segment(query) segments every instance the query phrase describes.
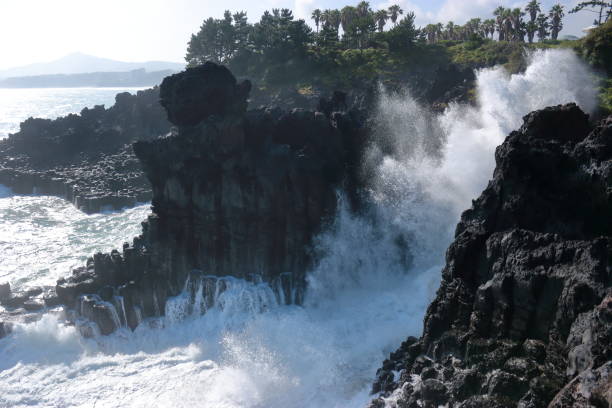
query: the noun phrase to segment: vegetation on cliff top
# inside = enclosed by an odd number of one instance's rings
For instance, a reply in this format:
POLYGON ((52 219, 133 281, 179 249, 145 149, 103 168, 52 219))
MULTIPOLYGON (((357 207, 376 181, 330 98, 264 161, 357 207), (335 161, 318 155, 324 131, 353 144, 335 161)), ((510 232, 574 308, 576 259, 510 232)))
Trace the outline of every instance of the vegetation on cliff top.
MULTIPOLYGON (((304 20, 294 18, 290 9, 274 9, 270 12, 266 11, 257 23, 249 23, 245 12, 232 13, 227 10, 222 19, 208 18, 189 42, 186 59, 191 67, 210 60, 227 65, 237 76, 251 78, 259 89, 271 91, 291 88, 305 94, 314 89, 359 89, 378 81, 389 83, 402 83, 407 76, 449 70, 449 66, 454 65, 461 69, 474 69, 502 64, 512 73, 521 71, 526 65, 526 50, 558 47, 574 49, 596 67, 606 65, 605 54, 600 51, 610 43, 608 22, 583 40, 557 40, 563 26, 564 8, 560 5, 554 5, 548 13, 543 12, 540 2, 531 0, 523 10, 498 7, 492 13, 494 18, 483 20, 475 18, 460 26, 450 21, 446 24, 431 24, 421 28, 415 27, 415 13, 406 12, 397 5, 374 11, 366 1, 337 10, 314 10, 311 17, 316 28, 312 30, 304 20)), ((570 13, 583 10, 575 7, 570 13)))
POLYGON ((186 60, 192 66, 208 61, 226 64, 239 76, 247 76, 262 86, 284 85, 301 82, 311 85, 330 83, 337 85, 349 85, 366 80, 385 78, 389 70, 402 69, 418 64, 446 64, 455 63, 474 68, 506 63, 521 55, 524 43, 533 43, 536 33, 541 44, 551 37, 554 44, 563 26, 564 7, 555 5, 548 14, 542 14, 539 1, 532 0, 524 10, 499 7, 493 12, 495 19, 471 19, 464 26, 453 23, 429 25, 423 28, 416 28, 414 12, 405 12, 396 4, 387 9, 373 10, 368 2, 362 1, 355 6, 346 6, 339 10, 314 10, 311 15, 317 31, 312 30, 304 20, 294 18, 290 9, 274 9, 263 14, 258 22, 252 24, 248 22, 246 13, 226 11, 222 19, 207 18, 197 34, 192 35, 188 45, 186 60), (538 31, 530 31, 530 25, 523 20, 526 12, 530 13, 530 23, 538 22, 538 31))

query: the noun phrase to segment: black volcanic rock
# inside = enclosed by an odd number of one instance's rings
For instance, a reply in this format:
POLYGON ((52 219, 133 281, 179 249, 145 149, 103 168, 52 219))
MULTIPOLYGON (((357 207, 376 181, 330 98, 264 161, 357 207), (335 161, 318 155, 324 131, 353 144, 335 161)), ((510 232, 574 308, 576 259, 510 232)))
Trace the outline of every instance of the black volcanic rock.
POLYGON ((168 133, 171 126, 158 102, 159 90, 155 88, 139 92, 135 95, 121 93, 116 96, 114 105, 107 110, 102 106, 82 109, 80 116, 73 114, 53 120, 31 118, 21 123, 19 132, 0 142, 0 183, 9 186, 18 194, 29 194, 34 193, 55 195, 69 200, 86 213, 97 212, 108 207, 117 209, 150 200, 151 189, 131 146, 133 141, 151 139, 168 133))
POLYGON ((11 288, 9 283, 3 283, 1 284, 0 285, 0 301, 9 298, 11 294, 11 288))
POLYGON ((162 106, 166 109, 169 121, 178 126, 189 126, 197 124, 211 115, 217 115, 222 116, 232 114, 240 114, 246 111, 248 95, 251 89, 251 83, 247 81, 237 84, 236 79, 227 68, 210 62, 193 68, 189 68, 182 72, 165 78, 162 83, 160 95, 162 106))
POLYGON ((572 104, 530 113, 520 131, 512 133, 496 151, 496 168, 493 179, 471 208, 463 214, 448 252, 440 289, 427 311, 422 338, 408 348, 400 348, 379 371, 374 391, 379 392, 383 380, 387 391, 380 396, 400 395, 398 405, 423 398, 415 393, 404 395, 399 390, 409 374, 421 375, 417 363, 423 357, 430 358, 450 392, 449 407, 540 407, 609 406, 612 402, 610 382, 612 378, 612 310, 611 241, 612 229, 612 117, 591 130, 587 116, 572 104), (401 371, 400 381, 389 388, 387 370, 401 371), (452 368, 452 376, 443 374, 452 368))
POLYGON ((312 240, 335 215, 338 189, 349 191, 355 205, 359 181, 357 169, 361 149, 364 145, 365 123, 359 111, 348 111, 321 113, 296 109, 288 113, 278 109, 262 109, 244 112, 244 104, 248 95, 248 85, 238 85, 227 69, 208 63, 200 69, 189 69, 164 81, 161 90, 162 100, 174 122, 182 124, 175 133, 167 137, 135 143, 134 149, 153 188, 152 214, 143 225, 143 234, 130 245, 125 245, 122 253, 97 254, 69 277, 58 282, 56 292, 61 302, 76 309, 82 316, 96 322, 103 335, 112 330, 107 313, 111 303, 121 313, 118 320, 133 328, 144 318, 164 314, 167 299, 178 294, 187 286, 195 300, 197 291, 205 291, 205 303, 215 302, 209 295, 225 290, 228 276, 270 284, 279 302, 298 303, 302 301, 306 271, 312 264, 312 240), (81 310, 105 310, 83 316, 81 310), (213 109, 210 97, 221 104, 213 109), (87 299, 87 307, 83 309, 83 299, 87 299))

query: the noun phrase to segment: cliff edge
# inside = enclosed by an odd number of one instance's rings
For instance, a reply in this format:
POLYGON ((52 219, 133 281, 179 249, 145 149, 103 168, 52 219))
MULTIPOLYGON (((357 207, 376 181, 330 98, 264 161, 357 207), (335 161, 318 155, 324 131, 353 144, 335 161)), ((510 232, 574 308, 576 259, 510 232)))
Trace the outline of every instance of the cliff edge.
POLYGON ((538 110, 526 116, 521 130, 511 133, 496 151, 496 168, 493 178, 482 194, 462 216, 456 230, 455 240, 448 249, 440 287, 425 316, 423 336, 419 339, 409 338, 382 364, 372 391, 379 396, 371 407, 432 407, 446 404, 451 407, 608 407, 612 402, 612 278, 611 274, 612 224, 612 117, 592 129, 587 116, 574 104, 538 110))

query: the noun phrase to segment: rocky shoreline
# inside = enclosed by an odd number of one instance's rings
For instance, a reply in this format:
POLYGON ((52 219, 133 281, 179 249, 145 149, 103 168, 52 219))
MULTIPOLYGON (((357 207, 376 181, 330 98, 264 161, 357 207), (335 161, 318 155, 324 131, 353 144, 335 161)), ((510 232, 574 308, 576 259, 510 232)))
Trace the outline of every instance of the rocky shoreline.
MULTIPOLYGON (((36 310, 64 304, 69 319, 85 336, 108 335, 121 328, 135 328, 146 318, 164 316, 170 298, 185 292, 189 302, 184 314, 205 313, 236 278, 268 286, 276 303, 301 304, 304 294, 306 272, 314 265, 313 240, 336 215, 339 189, 347 194, 354 209, 360 209, 363 183, 359 162, 368 141, 369 125, 365 111, 354 108, 343 92, 319 101, 316 110, 263 108, 247 111, 251 83, 238 80, 224 67, 209 63, 166 78, 158 92, 164 112, 145 131, 138 127, 152 118, 138 114, 138 98, 157 101, 157 90, 128 99, 108 110, 98 108, 58 121, 27 120, 19 133, 4 144, 0 173, 17 192, 48 192, 68 198, 85 211, 98 211, 105 206, 151 197, 153 214, 143 223, 143 234, 109 254, 98 253, 51 289, 11 294, 10 287, 0 285, 0 303, 14 309, 36 310), (90 154, 79 149, 59 157, 53 153, 85 134, 93 136, 90 154), (119 129, 104 124, 117 123, 117 112, 130 112, 119 129), (42 136, 45 156, 35 155, 42 136), (99 153, 108 140, 117 140, 113 147, 99 153), (63 132, 39 131, 52 126, 59 126, 63 132), (78 129, 84 120, 87 133, 78 129)), ((409 338, 382 363, 374 385, 372 407, 604 407, 612 404, 612 279, 611 272, 612 236, 612 116, 595 126, 575 104, 535 111, 496 149, 496 172, 485 191, 462 216, 446 258, 440 289, 427 311, 422 338, 409 338)), ((0 337, 10 332, 10 325, 0 322, 0 337)))
POLYGON ((138 140, 147 140, 169 133, 171 126, 158 102, 159 88, 152 88, 135 94, 123 93, 116 95, 116 104, 106 110, 103 106, 83 109, 79 115, 71 115, 53 120, 31 118, 20 124, 20 131, 0 142, 0 183, 10 188, 17 194, 48 194, 67 199, 84 212, 91 213, 133 206, 138 202, 149 202, 152 196, 150 186, 132 149, 132 143, 138 140))
MULTIPOLYGON (((132 149, 132 144, 138 140, 150 140, 169 133, 172 126, 159 102, 159 86, 132 94, 126 93, 117 94, 115 105, 106 109, 101 106, 83 109, 79 115, 73 114, 53 120, 31 118, 20 124, 20 131, 0 141, 0 183, 12 189, 16 194, 44 194, 57 196, 71 202, 83 212, 90 214, 108 210, 117 210, 151 200, 152 196, 150 185, 132 149)), ((414 96, 441 112, 451 101, 467 101, 469 91, 474 85, 475 76, 472 70, 452 65, 446 68, 441 67, 414 75, 401 76, 381 82, 365 83, 344 96, 344 103, 365 112, 371 111, 381 83, 389 90, 399 90, 409 86, 414 96)), ((309 94, 303 94, 294 89, 263 90, 256 88, 249 93, 249 104, 253 109, 265 110, 271 107, 282 107, 286 112, 296 108, 316 112, 322 97, 334 94, 330 88, 313 89, 309 94)))
POLYGON ((336 93, 330 100, 322 100, 318 111, 267 109, 247 111, 247 100, 250 89, 249 81, 238 83, 226 68, 210 63, 166 78, 160 89, 161 102, 177 130, 166 137, 135 143, 134 150, 152 187, 152 214, 143 224, 143 233, 121 251, 95 255, 68 277, 61 280, 44 301, 49 304, 62 304, 71 310, 71 318, 84 335, 109 334, 121 327, 135 328, 144 318, 162 316, 166 309, 166 301, 188 287, 202 304, 190 309, 203 311, 228 284, 227 277, 239 278, 255 283, 267 283, 272 289, 278 303, 301 303, 305 284, 305 273, 312 265, 312 240, 335 215, 338 188, 348 192, 354 206, 358 206, 359 160, 365 142, 366 122, 362 111, 347 109, 344 94, 336 93))
POLYGON ((455 240, 448 250, 440 288, 426 315, 421 339, 409 338, 382 365, 372 391, 379 396, 370 407, 437 407, 606 407, 612 404, 612 287, 611 265, 612 241, 612 116, 591 129, 587 115, 572 104, 531 112, 520 130, 512 133, 496 151, 496 168, 493 179, 483 193, 463 215, 456 231, 455 240))

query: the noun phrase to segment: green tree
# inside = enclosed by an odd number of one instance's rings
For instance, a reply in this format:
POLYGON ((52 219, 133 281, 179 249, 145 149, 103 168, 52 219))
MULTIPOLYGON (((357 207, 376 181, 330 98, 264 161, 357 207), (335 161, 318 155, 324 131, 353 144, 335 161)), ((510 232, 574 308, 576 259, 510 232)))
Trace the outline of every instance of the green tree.
POLYGON ((287 9, 273 9, 271 13, 267 11, 263 14, 259 22, 253 25, 251 40, 251 45, 254 51, 262 55, 270 61, 275 62, 286 60, 298 56, 304 56, 308 44, 312 43, 312 31, 305 22, 304 20, 294 20, 291 10, 287 9))
POLYGON ((527 35, 529 44, 533 43, 533 40, 537 31, 538 31, 538 26, 536 22, 534 21, 530 21, 526 23, 525 28, 527 35))
POLYGON ((343 39, 346 44, 350 47, 355 36, 354 29, 354 23, 357 19, 357 12, 355 7, 350 6, 346 6, 341 9, 341 25, 343 32, 343 39))
POLYGON ((511 24, 512 39, 516 42, 524 42, 525 30, 525 25, 523 20, 524 12, 519 8, 515 8, 510 11, 509 17, 511 24))
POLYGON ((551 37, 553 40, 557 40, 559 32, 563 29, 563 26, 564 8, 561 4, 555 4, 551 9, 549 13, 550 21, 551 33, 551 37))
POLYGON ((399 5, 393 5, 388 8, 389 16, 393 24, 395 25, 397 20, 399 16, 403 14, 403 10, 401 9, 399 5))
POLYGON ((493 19, 486 19, 483 23, 484 30, 486 34, 485 35, 486 37, 490 36, 492 39, 494 35, 496 30, 496 21, 493 19))
POLYGON ((372 12, 371 9, 369 2, 365 1, 361 1, 356 7, 356 10, 359 17, 365 17, 369 15, 372 12))
POLYGON ((527 5, 524 10, 529 14, 531 23, 536 21, 537 16, 541 11, 541 6, 539 1, 537 0, 531 0, 527 5))
POLYGON ((503 22, 504 36, 507 42, 508 41, 512 41, 514 38, 513 34, 513 29, 512 10, 510 9, 504 9, 503 18, 503 22))
POLYGON ((341 14, 340 10, 334 9, 329 11, 329 16, 326 22, 332 26, 335 29, 336 33, 339 29, 341 24, 341 14))
POLYGON ((467 32, 467 36, 471 38, 472 37, 481 35, 481 19, 479 18, 473 18, 466 23, 465 26, 467 32))
POLYGON ((374 17, 378 27, 378 32, 383 32, 385 24, 389 18, 389 16, 386 9, 382 9, 375 12, 374 17))
POLYGON ((415 27, 415 15, 413 12, 409 12, 391 29, 384 33, 389 46, 389 50, 393 52, 402 51, 409 49, 414 46, 414 44, 419 38, 420 32, 415 27))
POLYGON ((317 8, 318 9, 313 10, 311 17, 314 21, 315 23, 317 32, 319 32, 319 25, 321 21, 321 18, 322 14, 321 10, 317 8))
POLYGON ((319 46, 330 47, 337 47, 339 39, 338 33, 340 25, 340 11, 335 9, 326 9, 322 14, 321 20, 322 22, 322 29, 319 41, 319 46))
POLYGON ((499 34, 499 38, 498 36, 499 41, 503 41, 506 39, 505 34, 505 18, 506 10, 504 7, 500 6, 494 10, 493 14, 495 17, 497 27, 496 27, 499 34))
POLYGON ((548 21, 548 17, 544 14, 539 14, 536 20, 538 37, 540 42, 542 42, 548 38, 550 25, 548 21))
POLYGON ((456 25, 454 24, 455 23, 451 21, 447 23, 446 28, 446 39, 450 40, 454 40, 455 38, 455 31, 456 25))
POLYGON ((220 20, 212 18, 207 18, 202 24, 198 33, 191 36, 187 49, 187 54, 185 58, 189 66, 198 65, 208 61, 220 63, 225 61, 225 57, 223 54, 223 41, 220 28, 220 20))
POLYGON ((435 43, 436 39, 436 33, 437 27, 433 24, 429 24, 423 29, 425 34, 426 38, 428 44, 432 44, 435 43))

